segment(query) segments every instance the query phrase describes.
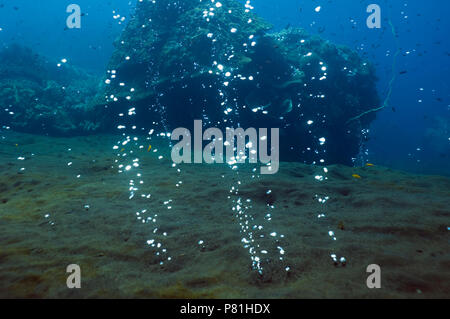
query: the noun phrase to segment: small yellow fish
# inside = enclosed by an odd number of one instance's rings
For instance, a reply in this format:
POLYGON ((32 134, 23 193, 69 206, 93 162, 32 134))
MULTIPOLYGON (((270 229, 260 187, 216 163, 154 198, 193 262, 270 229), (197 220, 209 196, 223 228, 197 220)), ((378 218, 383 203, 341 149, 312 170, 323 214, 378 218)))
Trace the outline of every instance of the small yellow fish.
POLYGON ((367 162, 366 166, 371 167, 376 166, 374 164, 368 163, 367 162))
POLYGON ((147 152, 151 152, 150 151, 152 147, 153 146, 149 145, 147 152))
POLYGON ((17 147, 20 145, 16 144, 14 145, 17 147))
POLYGON ((123 147, 120 152, 124 152, 125 150, 123 147))
POLYGON ((361 179, 361 176, 357 174, 354 174, 351 176, 357 179, 361 179))

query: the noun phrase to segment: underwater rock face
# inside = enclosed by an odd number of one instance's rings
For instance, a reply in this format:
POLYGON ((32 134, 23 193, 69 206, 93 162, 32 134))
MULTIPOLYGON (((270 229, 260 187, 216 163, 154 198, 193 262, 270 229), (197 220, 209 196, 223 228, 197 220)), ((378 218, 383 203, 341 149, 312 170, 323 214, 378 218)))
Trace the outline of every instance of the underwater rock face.
POLYGON ((0 125, 11 126, 17 131, 46 133, 53 135, 86 134, 99 128, 102 123, 96 122, 90 110, 87 106, 87 102, 95 96, 98 85, 98 79, 82 70, 61 63, 60 66, 45 59, 27 48, 17 45, 13 45, 0 52, 0 104, 2 108, 2 113, 0 119, 0 125))
POLYGON ((361 130, 367 127, 376 116, 372 112, 354 121, 349 120, 380 105, 375 86, 376 80, 372 66, 348 48, 334 45, 316 36, 310 36, 300 29, 290 29, 275 33, 268 33, 272 27, 236 1, 226 1, 220 6, 195 0, 173 1, 161 0, 138 2, 135 15, 116 44, 116 48, 109 65, 103 92, 95 103, 108 106, 110 119, 128 107, 135 107, 137 116, 130 118, 129 126, 144 126, 155 122, 166 130, 182 127, 191 128, 195 119, 202 119, 206 126, 221 127, 231 126, 280 128, 281 161, 312 161, 316 156, 314 150, 320 137, 327 137, 327 162, 348 163, 360 152, 361 130))
POLYGON ((135 14, 119 39, 107 69, 107 75, 101 82, 92 75, 63 63, 60 67, 22 47, 13 46, 1 52, 0 99, 3 111, 0 125, 11 126, 15 131, 40 132, 53 135, 84 134, 101 131, 114 131, 119 123, 129 127, 161 129, 167 132, 179 127, 192 128, 194 120, 202 120, 206 127, 280 128, 280 160, 285 161, 318 161, 319 138, 326 138, 326 152, 323 156, 328 163, 351 164, 351 159, 359 153, 363 137, 361 133, 375 119, 375 112, 370 112, 356 120, 352 119, 381 105, 375 87, 376 80, 373 67, 348 48, 332 44, 316 36, 312 36, 300 29, 289 29, 270 33, 271 26, 239 2, 232 0, 219 5, 196 0, 174 2, 167 0, 151 1, 138 1, 135 14), (136 116, 118 118, 117 114, 127 114, 130 108, 135 109, 136 116))

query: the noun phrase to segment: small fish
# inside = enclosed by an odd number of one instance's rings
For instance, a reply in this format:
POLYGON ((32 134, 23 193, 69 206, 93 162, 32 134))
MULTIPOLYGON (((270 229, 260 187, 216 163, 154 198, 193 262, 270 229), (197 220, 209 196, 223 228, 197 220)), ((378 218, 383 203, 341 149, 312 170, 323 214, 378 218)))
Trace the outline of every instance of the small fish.
POLYGON ((151 152, 150 151, 152 147, 153 146, 149 145, 147 152, 151 152))
POLYGON ((374 164, 370 163, 366 163, 366 166, 371 167, 376 166, 374 164))
POLYGON ((403 70, 405 71, 400 71, 399 74, 402 75, 407 73, 409 71, 403 70))
POLYGON ((354 174, 351 176, 357 179, 361 179, 361 176, 357 174, 354 174))

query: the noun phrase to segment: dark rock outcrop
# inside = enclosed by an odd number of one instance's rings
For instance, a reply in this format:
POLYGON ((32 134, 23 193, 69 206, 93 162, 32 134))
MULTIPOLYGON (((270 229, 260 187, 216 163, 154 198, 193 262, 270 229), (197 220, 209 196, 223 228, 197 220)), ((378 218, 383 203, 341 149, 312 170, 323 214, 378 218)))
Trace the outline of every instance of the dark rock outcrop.
POLYGON ((232 0, 226 1, 221 5, 208 1, 188 0, 178 1, 160 0, 156 1, 145 0, 137 2, 136 12, 121 36, 115 43, 116 49, 108 65, 106 77, 101 81, 80 70, 64 65, 59 68, 23 48, 14 47, 1 52, 0 98, 7 117, 0 122, 19 130, 38 132, 43 129, 49 134, 84 134, 99 130, 112 131, 120 124, 129 128, 171 131, 178 127, 192 128, 194 120, 201 119, 206 127, 280 128, 281 160, 313 162, 323 157, 329 163, 349 163, 360 151, 363 136, 362 132, 375 118, 375 112, 369 112, 380 106, 375 84, 376 80, 373 67, 348 48, 336 45, 298 29, 286 29, 280 32, 270 32, 271 26, 252 12, 251 7, 232 0), (326 145, 320 145, 319 139, 326 138, 326 145))
POLYGON ((195 119, 202 119, 207 127, 279 127, 281 135, 282 160, 312 161, 319 156, 315 153, 321 137, 325 137, 327 141, 325 158, 332 163, 350 163, 352 158, 358 154, 362 138, 361 129, 367 127, 374 118, 374 113, 370 113, 352 122, 348 120, 380 105, 376 90, 373 67, 348 48, 335 45, 316 36, 311 36, 300 29, 290 29, 275 33, 270 33, 271 26, 236 1, 226 1, 220 8, 209 2, 190 0, 177 2, 161 0, 138 2, 136 13, 121 37, 116 43, 116 50, 110 62, 104 91, 97 103, 101 105, 106 104, 111 113, 107 116, 117 124, 116 114, 132 107, 136 109, 136 115, 120 121, 128 126, 147 127, 153 123, 159 123, 164 130, 171 130, 177 127, 191 128, 195 119))

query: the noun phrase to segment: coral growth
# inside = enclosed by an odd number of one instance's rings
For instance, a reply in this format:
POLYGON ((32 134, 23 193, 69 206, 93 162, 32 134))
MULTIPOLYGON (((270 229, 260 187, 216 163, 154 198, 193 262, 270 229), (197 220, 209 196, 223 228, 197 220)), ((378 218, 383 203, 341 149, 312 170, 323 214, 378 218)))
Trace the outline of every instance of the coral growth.
POLYGON ((2 62, 0 66, 0 101, 5 113, 0 124, 11 126, 16 130, 30 132, 43 132, 56 135, 87 132, 97 128, 101 125, 95 121, 87 108, 87 102, 95 95, 98 81, 95 77, 77 68, 65 65, 58 67, 56 62, 52 63, 27 48, 17 45, 13 45, 0 52, 0 58, 2 62))

